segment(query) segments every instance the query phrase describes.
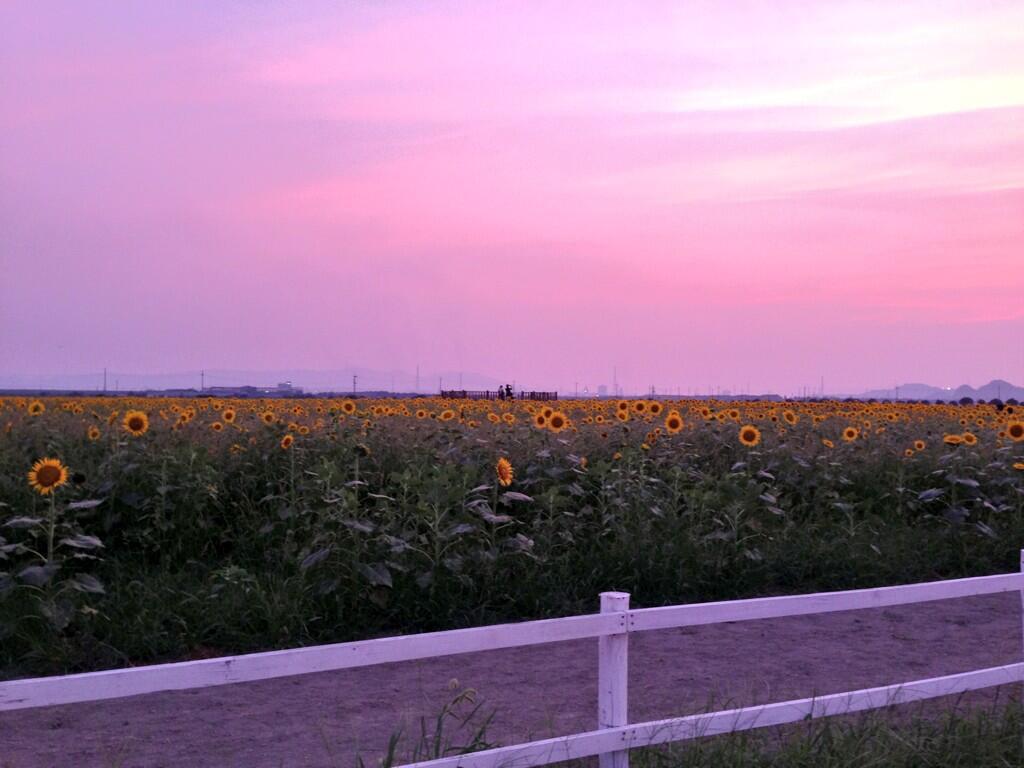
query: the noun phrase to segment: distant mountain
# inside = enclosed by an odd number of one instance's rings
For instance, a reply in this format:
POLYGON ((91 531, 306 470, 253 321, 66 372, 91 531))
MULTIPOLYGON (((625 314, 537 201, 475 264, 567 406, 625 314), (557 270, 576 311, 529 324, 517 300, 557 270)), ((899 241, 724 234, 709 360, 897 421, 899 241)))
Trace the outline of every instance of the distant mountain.
POLYGON ((1004 380, 996 379, 978 388, 962 385, 954 389, 937 387, 920 383, 911 383, 900 385, 896 388, 871 390, 856 396, 861 399, 935 400, 954 401, 967 397, 977 400, 986 400, 999 399, 1005 401, 1012 398, 1024 402, 1024 387, 1016 386, 1004 380))

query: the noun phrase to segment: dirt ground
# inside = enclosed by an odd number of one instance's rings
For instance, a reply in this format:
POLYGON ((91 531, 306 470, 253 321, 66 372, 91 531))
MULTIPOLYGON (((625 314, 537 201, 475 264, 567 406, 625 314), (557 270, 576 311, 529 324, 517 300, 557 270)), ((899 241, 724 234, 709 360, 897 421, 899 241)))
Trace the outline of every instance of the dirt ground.
MULTIPOLYGON (((477 690, 486 710, 495 712, 489 740, 505 744, 595 728, 597 639, 593 639, 186 691, 151 694, 118 700, 0 713, 0 765, 4 768, 96 767, 147 768, 270 768, 354 766, 357 753, 371 765, 400 724, 417 726, 420 715, 434 716, 452 696, 452 681, 477 690)), ((929 677, 1021 661, 1021 599, 1015 594, 1002 594, 898 607, 640 633, 630 637, 630 720, 640 721, 738 705, 763 703, 929 677)), ((979 701, 994 694, 971 694, 979 701)))

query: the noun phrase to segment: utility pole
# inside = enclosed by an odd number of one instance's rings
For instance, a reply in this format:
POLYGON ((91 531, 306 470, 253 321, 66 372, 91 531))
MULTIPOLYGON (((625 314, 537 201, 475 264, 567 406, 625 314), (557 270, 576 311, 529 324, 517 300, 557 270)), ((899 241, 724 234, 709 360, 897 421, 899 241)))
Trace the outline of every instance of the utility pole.
POLYGON ((352 381, 352 394, 355 395, 357 391, 357 374, 353 374, 352 381))
POLYGON ((107 370, 108 369, 104 368, 103 373, 103 393, 106 394, 107 390, 107 370))
POLYGON ((205 370, 201 370, 201 383, 200 392, 203 392, 205 389, 205 370))
POLYGON ((420 366, 417 362, 416 369, 415 392, 419 394, 420 386, 420 366))

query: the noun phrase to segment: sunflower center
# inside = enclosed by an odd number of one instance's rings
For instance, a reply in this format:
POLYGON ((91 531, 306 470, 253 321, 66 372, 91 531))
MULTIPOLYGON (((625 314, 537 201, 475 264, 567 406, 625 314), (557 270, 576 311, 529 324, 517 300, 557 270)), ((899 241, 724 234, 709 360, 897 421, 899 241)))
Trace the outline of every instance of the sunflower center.
POLYGON ((43 487, 50 487, 54 485, 59 481, 61 474, 60 469, 50 465, 46 465, 38 470, 36 476, 37 483, 43 487))

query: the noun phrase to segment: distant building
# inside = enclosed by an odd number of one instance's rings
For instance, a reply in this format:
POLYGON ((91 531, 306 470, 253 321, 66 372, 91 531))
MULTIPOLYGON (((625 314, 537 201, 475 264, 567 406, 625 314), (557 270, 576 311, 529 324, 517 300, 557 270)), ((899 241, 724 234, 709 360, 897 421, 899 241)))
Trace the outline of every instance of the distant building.
POLYGON ((201 394, 210 397, 239 398, 282 397, 301 396, 303 392, 302 388, 293 386, 291 382, 278 383, 275 387, 258 387, 249 385, 233 386, 207 387, 201 394))

